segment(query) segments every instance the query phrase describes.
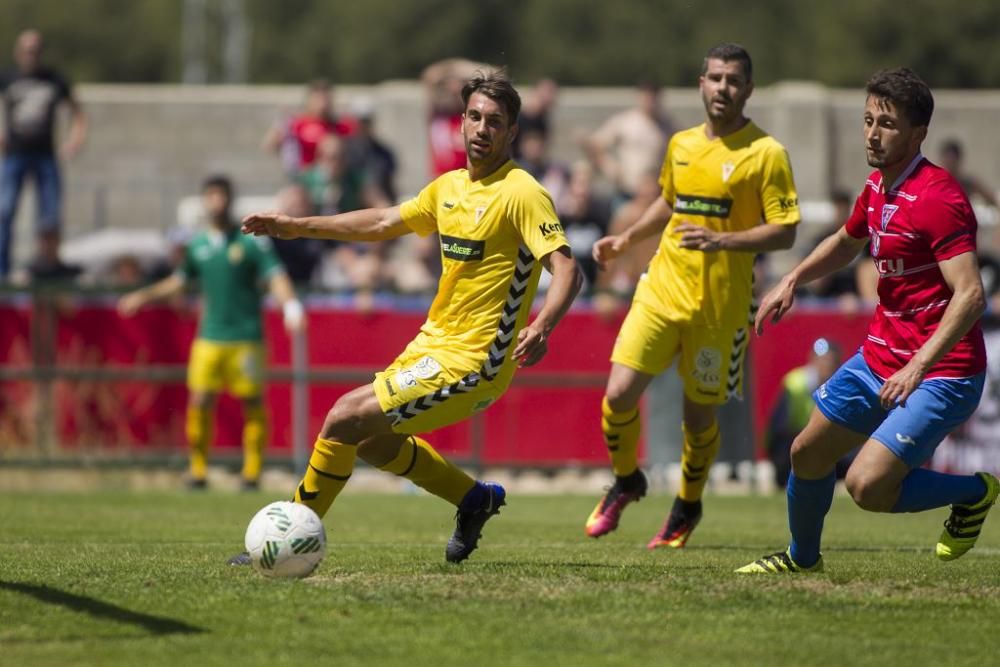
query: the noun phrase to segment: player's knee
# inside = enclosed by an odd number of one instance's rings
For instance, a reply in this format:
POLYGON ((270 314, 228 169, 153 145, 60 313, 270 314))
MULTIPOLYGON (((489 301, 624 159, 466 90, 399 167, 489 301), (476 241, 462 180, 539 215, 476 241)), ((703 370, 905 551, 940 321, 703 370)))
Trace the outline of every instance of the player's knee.
POLYGON ((633 410, 637 405, 637 401, 631 400, 633 399, 620 391, 614 391, 609 387, 605 397, 607 404, 611 410, 617 413, 627 412, 633 410))
POLYGON ((852 468, 848 471, 845 481, 846 489, 856 504, 862 509, 873 512, 890 512, 894 503, 894 499, 889 497, 888 490, 883 480, 877 476, 869 473, 852 468))
POLYGON ((323 437, 337 440, 341 442, 355 444, 364 439, 364 419, 361 413, 359 402, 348 394, 338 399, 328 412, 325 419, 322 433, 323 437))
POLYGON ((792 468, 797 474, 806 476, 810 478, 821 477, 825 472, 822 460, 817 451, 810 441, 799 436, 793 440, 790 450, 790 457, 792 468))

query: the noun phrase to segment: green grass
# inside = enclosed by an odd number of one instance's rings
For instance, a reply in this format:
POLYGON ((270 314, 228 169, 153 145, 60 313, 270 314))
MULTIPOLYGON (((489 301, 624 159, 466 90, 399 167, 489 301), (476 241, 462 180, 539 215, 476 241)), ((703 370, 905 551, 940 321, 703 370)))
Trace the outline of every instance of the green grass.
POLYGON ((839 497, 827 521, 826 574, 806 577, 750 577, 733 575, 732 569, 785 544, 784 498, 707 497, 705 518, 686 550, 647 552, 643 545, 661 523, 669 498, 650 498, 629 509, 620 531, 598 541, 583 537, 582 524, 595 499, 586 496, 512 497, 502 516, 489 524, 480 549, 463 566, 446 565, 442 548, 453 527, 450 508, 427 496, 353 495, 346 493, 326 518, 330 548, 316 576, 304 581, 267 581, 248 569, 223 565, 240 544, 247 519, 273 496, 152 494, 0 495, 0 665, 122 665, 199 667, 203 665, 575 665, 908 665, 995 664, 995 622, 1000 616, 1000 525, 987 525, 978 547, 959 562, 938 563, 931 552, 946 511, 897 516, 867 514, 839 497))

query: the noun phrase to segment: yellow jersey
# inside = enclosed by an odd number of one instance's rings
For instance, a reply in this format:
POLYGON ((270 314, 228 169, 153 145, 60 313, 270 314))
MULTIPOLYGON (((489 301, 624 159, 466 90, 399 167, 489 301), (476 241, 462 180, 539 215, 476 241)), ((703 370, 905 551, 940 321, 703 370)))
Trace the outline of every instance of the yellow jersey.
POLYGON ((751 306, 754 252, 740 251, 706 252, 679 248, 680 235, 675 230, 680 223, 689 223, 724 232, 747 230, 759 224, 796 224, 800 219, 797 196, 789 161, 785 147, 749 121, 743 128, 725 137, 708 139, 704 124, 676 133, 669 142, 660 177, 663 198, 672 206, 673 213, 646 274, 640 279, 635 298, 660 312, 668 320, 701 326, 740 327, 747 323, 751 306))
POLYGON ((515 345, 517 331, 526 324, 537 287, 541 266, 537 260, 568 244, 550 196, 534 178, 511 160, 482 180, 472 181, 466 168, 447 172, 429 184, 414 198, 401 204, 401 217, 405 224, 421 236, 439 232, 442 258, 442 272, 437 293, 415 343, 430 350, 439 349, 463 360, 469 370, 479 370, 486 380, 492 380, 515 345))

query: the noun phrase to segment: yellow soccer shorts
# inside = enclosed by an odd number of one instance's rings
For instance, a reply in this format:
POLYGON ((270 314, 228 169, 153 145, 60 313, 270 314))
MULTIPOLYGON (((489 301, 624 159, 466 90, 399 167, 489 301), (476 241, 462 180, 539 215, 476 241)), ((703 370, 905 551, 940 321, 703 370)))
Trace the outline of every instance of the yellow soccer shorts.
POLYGON ((685 396, 691 401, 701 404, 722 404, 734 396, 742 397, 743 364, 749 337, 748 327, 705 327, 667 320, 643 302, 634 300, 619 333, 612 352, 611 361, 650 375, 657 375, 667 369, 679 355, 678 372, 683 382, 685 396))
POLYGON ((478 370, 469 370, 468 360, 450 353, 441 346, 429 347, 413 342, 383 371, 376 374, 373 387, 383 413, 390 419, 394 432, 409 435, 428 432, 459 422, 484 409, 500 398, 509 384, 515 369, 513 362, 507 361, 492 381, 486 380, 478 370))
POLYGON ((216 394, 225 391, 240 399, 247 399, 259 397, 263 391, 264 351, 263 344, 259 342, 225 342, 196 339, 192 346, 188 368, 187 384, 190 391, 195 392, 216 394))

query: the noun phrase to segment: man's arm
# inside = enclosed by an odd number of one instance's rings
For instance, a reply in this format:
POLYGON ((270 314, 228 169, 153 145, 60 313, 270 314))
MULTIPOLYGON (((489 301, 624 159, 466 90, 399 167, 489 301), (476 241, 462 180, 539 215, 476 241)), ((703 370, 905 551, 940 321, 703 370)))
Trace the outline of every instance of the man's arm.
POLYGON ((617 185, 620 170, 618 161, 612 152, 612 148, 617 132, 618 117, 617 114, 607 119, 594 133, 584 139, 582 143, 585 154, 597 170, 613 184, 617 185))
POLYGON ((290 332, 299 330, 303 327, 305 314, 303 306, 296 296, 292 283, 285 271, 280 270, 274 272, 269 281, 269 291, 282 309, 285 328, 290 332))
POLYGON ((925 374, 969 331, 985 310, 986 302, 977 259, 974 252, 966 252, 938 263, 944 279, 953 294, 936 330, 905 366, 890 377, 883 385, 880 391, 882 406, 888 409, 898 404, 903 405, 923 379, 925 374))
POLYGON ((681 248, 710 252, 722 250, 753 252, 767 252, 788 249, 794 245, 798 223, 790 224, 762 224, 747 230, 730 232, 714 231, 702 226, 686 223, 678 224, 674 231, 682 235, 679 244, 681 248))
POLYGON ((790 272, 771 290, 763 298, 755 320, 755 328, 759 336, 763 331, 763 325, 768 315, 773 312, 772 322, 777 322, 792 306, 794 299, 794 292, 798 287, 842 268, 850 263, 867 242, 868 238, 856 238, 847 233, 846 229, 841 227, 838 231, 825 239, 798 265, 790 272))
POLYGON ((253 213, 244 218, 242 224, 243 233, 257 236, 266 235, 281 239, 291 239, 300 237, 326 239, 351 242, 388 240, 402 236, 412 231, 402 220, 399 205, 387 208, 371 208, 329 216, 317 216, 297 218, 274 212, 253 213))
POLYGON ((82 148, 86 140, 89 125, 87 117, 81 105, 75 96, 70 96, 67 100, 70 110, 70 125, 68 135, 62 150, 62 154, 65 159, 73 159, 79 152, 82 148))
POLYGON ((605 268, 607 262, 619 256, 628 249, 630 245, 654 234, 661 233, 668 223, 672 214, 672 208, 661 196, 653 202, 633 225, 620 234, 606 236, 598 240, 593 247, 592 254, 595 260, 601 268, 605 268))
POLYGON ((517 359, 522 367, 532 366, 542 359, 547 350, 547 340, 552 331, 568 310, 583 284, 583 276, 567 246, 563 246, 542 258, 543 265, 552 273, 552 279, 541 310, 531 323, 526 326, 519 332, 517 345, 513 352, 513 358, 517 359))
POLYGON ((122 316, 130 317, 148 303, 165 300, 179 293, 184 289, 185 281, 182 275, 178 273, 174 273, 149 286, 137 289, 122 296, 119 300, 117 306, 118 311, 122 316))

